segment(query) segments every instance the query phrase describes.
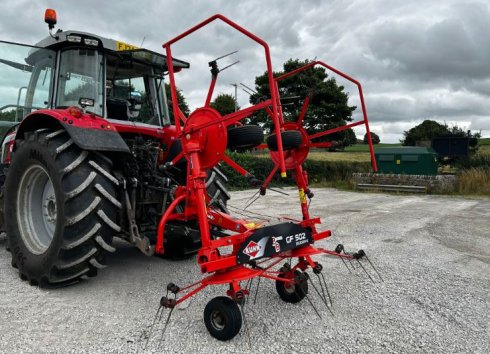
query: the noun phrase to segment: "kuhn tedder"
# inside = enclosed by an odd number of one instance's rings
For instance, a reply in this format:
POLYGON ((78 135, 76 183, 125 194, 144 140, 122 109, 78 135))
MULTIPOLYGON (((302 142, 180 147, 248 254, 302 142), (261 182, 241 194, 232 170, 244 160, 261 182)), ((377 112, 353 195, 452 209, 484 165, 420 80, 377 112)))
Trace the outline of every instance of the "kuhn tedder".
MULTIPOLYGON (((275 281, 278 294, 286 302, 296 303, 308 296, 309 268, 318 277, 319 287, 310 282, 327 307, 332 304, 320 263, 313 260, 312 256, 326 254, 350 261, 365 258, 372 265, 363 250, 353 253, 345 253, 343 245, 338 245, 334 251, 313 247, 313 243, 331 236, 331 230, 318 232, 316 226, 321 219, 310 217, 308 200, 314 197, 308 186, 308 176, 302 165, 312 147, 327 147, 329 143, 314 143, 315 139, 359 125, 364 124, 370 139, 368 122, 361 85, 355 80, 321 61, 316 61, 274 79, 268 44, 262 40, 222 15, 215 15, 164 44, 168 60, 172 60, 171 46, 197 30, 218 19, 224 22, 259 44, 264 48, 270 91, 270 98, 240 111, 222 116, 209 106, 219 71, 216 61, 210 62, 212 77, 204 107, 195 110, 189 117, 185 117, 179 109, 173 68, 169 67, 169 77, 171 88, 174 117, 181 117, 174 122, 184 150, 164 167, 170 167, 184 157, 189 163, 187 185, 176 191, 176 196, 160 221, 155 252, 164 253, 164 228, 168 220, 185 220, 190 217, 199 219, 202 246, 198 253, 198 263, 202 273, 210 274, 194 284, 180 287, 172 283, 168 284, 166 295, 162 297, 155 319, 162 316, 163 309, 170 309, 167 322, 173 309, 179 304, 211 285, 228 284, 227 297, 218 297, 211 300, 204 309, 204 321, 209 332, 217 339, 226 340, 233 338, 241 329, 242 317, 238 304, 243 305, 251 287, 253 278, 265 278, 275 281), (278 170, 284 178, 289 170, 293 172, 298 190, 303 220, 297 220, 287 217, 274 224, 260 223, 237 219, 226 213, 209 206, 205 187, 206 171, 223 161, 254 183, 258 182, 254 176, 226 155, 228 131, 232 126, 234 136, 243 131, 253 138, 250 127, 235 124, 259 110, 265 110, 273 122, 274 132, 266 141, 275 166, 266 179, 260 185, 258 193, 265 195, 268 185, 278 170), (278 88, 282 80, 317 65, 323 66, 357 85, 362 108, 363 119, 357 122, 311 135, 303 128, 303 120, 307 112, 310 98, 306 96, 297 122, 284 122, 278 88), (212 237, 210 230, 213 226, 227 232, 219 237, 212 237), (175 212, 175 208, 182 202, 185 206, 183 212, 175 212), (274 270, 275 265, 287 260, 279 270, 274 270), (231 245, 231 250, 225 253, 220 250, 231 245)), ((371 140, 369 142, 372 164, 376 168, 371 140)), ((242 143, 247 146, 254 144, 243 139, 242 143)))
MULTIPOLYGON (((59 30, 30 50, 23 64, 0 57, 0 64, 31 73, 29 85, 19 89, 17 104, 2 107, 13 107, 11 125, 2 142, 2 226, 6 232, 13 266, 18 268, 20 276, 36 286, 64 285, 94 274, 105 265, 105 253, 115 251, 110 241, 116 236, 132 243, 147 255, 179 255, 197 252, 197 261, 204 278, 187 286, 167 285, 167 294, 162 297, 152 328, 165 310, 169 309, 166 325, 174 308, 210 285, 230 285, 225 296, 212 299, 204 309, 204 322, 211 335, 220 340, 230 340, 241 330, 243 308, 255 278, 274 280, 280 299, 293 304, 305 299, 316 309, 308 296, 310 284, 330 311, 331 299, 320 263, 312 258, 318 254, 339 257, 350 270, 353 261, 373 279, 360 260, 366 260, 380 277, 363 250, 348 254, 340 244, 333 250, 314 247, 315 243, 330 236, 330 230, 317 231, 320 218, 309 216, 309 202, 314 196, 308 186, 308 176, 303 164, 312 147, 328 147, 328 142, 314 142, 318 138, 359 125, 366 127, 373 168, 376 169, 361 85, 355 80, 321 61, 316 61, 274 79, 268 43, 221 15, 215 15, 164 44, 166 56, 119 42, 81 32, 59 30), (187 116, 179 109, 175 73, 190 65, 172 57, 171 46, 216 19, 222 21, 263 47, 271 96, 250 107, 223 116, 209 106, 220 70, 216 60, 210 62, 212 78, 205 104, 187 116), (358 87, 363 117, 360 121, 311 135, 306 132, 303 121, 308 111, 310 97, 305 97, 297 121, 285 123, 279 95, 280 81, 314 66, 321 66, 352 82, 358 87), (229 214, 226 203, 229 196, 224 185, 226 178, 217 166, 224 161, 259 189, 257 194, 263 195, 277 172, 283 177, 292 172, 298 189, 302 220, 283 217, 272 222, 237 219, 229 214), (240 148, 260 147, 268 148, 275 167, 262 182, 226 155, 227 147, 240 148), (239 123, 258 110, 265 110, 273 124, 273 131, 264 145, 262 127, 239 123), (168 74, 174 121, 171 126, 166 96, 161 82, 168 74), (36 107, 36 96, 44 92, 46 99, 36 107), (20 104, 22 89, 26 89, 25 104, 20 104), (316 276, 310 278, 308 269, 316 276)), ((54 10, 47 10, 46 20, 51 30, 56 22, 54 10)))

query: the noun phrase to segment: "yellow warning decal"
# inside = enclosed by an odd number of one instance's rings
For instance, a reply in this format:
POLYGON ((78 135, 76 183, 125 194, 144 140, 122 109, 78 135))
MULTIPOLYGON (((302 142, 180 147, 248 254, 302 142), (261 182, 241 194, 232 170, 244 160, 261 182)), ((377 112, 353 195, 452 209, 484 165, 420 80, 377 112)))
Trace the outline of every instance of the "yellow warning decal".
POLYGON ((116 41, 116 51, 124 51, 138 49, 140 48, 134 45, 133 45, 118 41, 116 41))
POLYGON ((307 202, 306 197, 304 190, 305 189, 299 189, 299 195, 300 201, 303 205, 304 204, 307 202))
POLYGON ((259 227, 261 225, 258 225, 252 222, 253 223, 250 223, 244 224, 245 227, 250 230, 253 229, 255 229, 259 227))

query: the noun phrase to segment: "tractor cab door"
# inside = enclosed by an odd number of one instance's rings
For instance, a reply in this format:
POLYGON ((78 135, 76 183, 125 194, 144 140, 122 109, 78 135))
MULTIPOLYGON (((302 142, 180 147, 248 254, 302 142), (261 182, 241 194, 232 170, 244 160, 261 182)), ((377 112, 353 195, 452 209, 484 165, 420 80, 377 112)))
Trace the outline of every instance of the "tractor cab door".
POLYGON ((2 41, 0 41, 0 140, 2 142, 6 132, 21 121, 25 116, 35 110, 43 108, 47 108, 51 107, 52 88, 56 58, 56 52, 47 49, 2 41))

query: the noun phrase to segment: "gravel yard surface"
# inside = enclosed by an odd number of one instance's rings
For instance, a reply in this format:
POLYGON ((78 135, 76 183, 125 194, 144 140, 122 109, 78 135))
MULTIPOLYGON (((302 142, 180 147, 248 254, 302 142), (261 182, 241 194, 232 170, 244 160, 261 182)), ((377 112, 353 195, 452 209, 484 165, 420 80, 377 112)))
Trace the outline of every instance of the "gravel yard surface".
MULTIPOLYGON (((261 353, 389 352, 490 353, 490 199, 435 196, 403 196, 382 194, 345 192, 331 189, 315 189, 311 209, 313 215, 323 217, 322 228, 330 228, 334 234, 329 240, 320 242, 321 246, 333 249, 340 242, 349 250, 364 249, 383 276, 384 282, 372 283, 361 270, 350 275, 340 260, 321 256, 315 258, 323 264, 328 285, 334 301, 333 316, 320 303, 320 299, 311 296, 323 319, 319 319, 306 300, 298 304, 286 304, 279 299, 273 283, 262 280, 256 304, 246 306, 249 338, 243 328, 239 335, 229 342, 220 342, 209 336, 202 319, 203 308, 212 297, 224 295, 226 287, 214 287, 206 290, 174 311, 161 346, 157 344, 165 318, 158 325, 146 352, 175 353, 261 353)), ((145 257, 136 249, 122 242, 117 243, 118 251, 108 259, 109 267, 100 272, 98 276, 66 288, 45 290, 34 287, 20 280, 16 270, 10 267, 10 255, 5 249, 5 236, 0 234, 0 353, 132 353, 141 352, 160 298, 168 281, 183 285, 199 280, 200 274, 194 258, 176 261, 145 257)), ((300 215, 296 192, 291 188, 289 197, 270 192, 254 204, 249 210, 270 215, 300 215)), ((230 204, 243 207, 254 191, 233 192, 230 204)))

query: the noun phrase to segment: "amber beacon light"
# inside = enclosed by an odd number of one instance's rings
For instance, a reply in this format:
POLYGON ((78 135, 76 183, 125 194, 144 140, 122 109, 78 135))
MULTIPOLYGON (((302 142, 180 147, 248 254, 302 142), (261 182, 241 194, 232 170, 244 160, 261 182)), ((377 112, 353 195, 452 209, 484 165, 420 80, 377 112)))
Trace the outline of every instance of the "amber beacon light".
POLYGON ((56 11, 53 9, 46 9, 45 12, 44 21, 49 25, 49 29, 53 29, 57 22, 56 11))

